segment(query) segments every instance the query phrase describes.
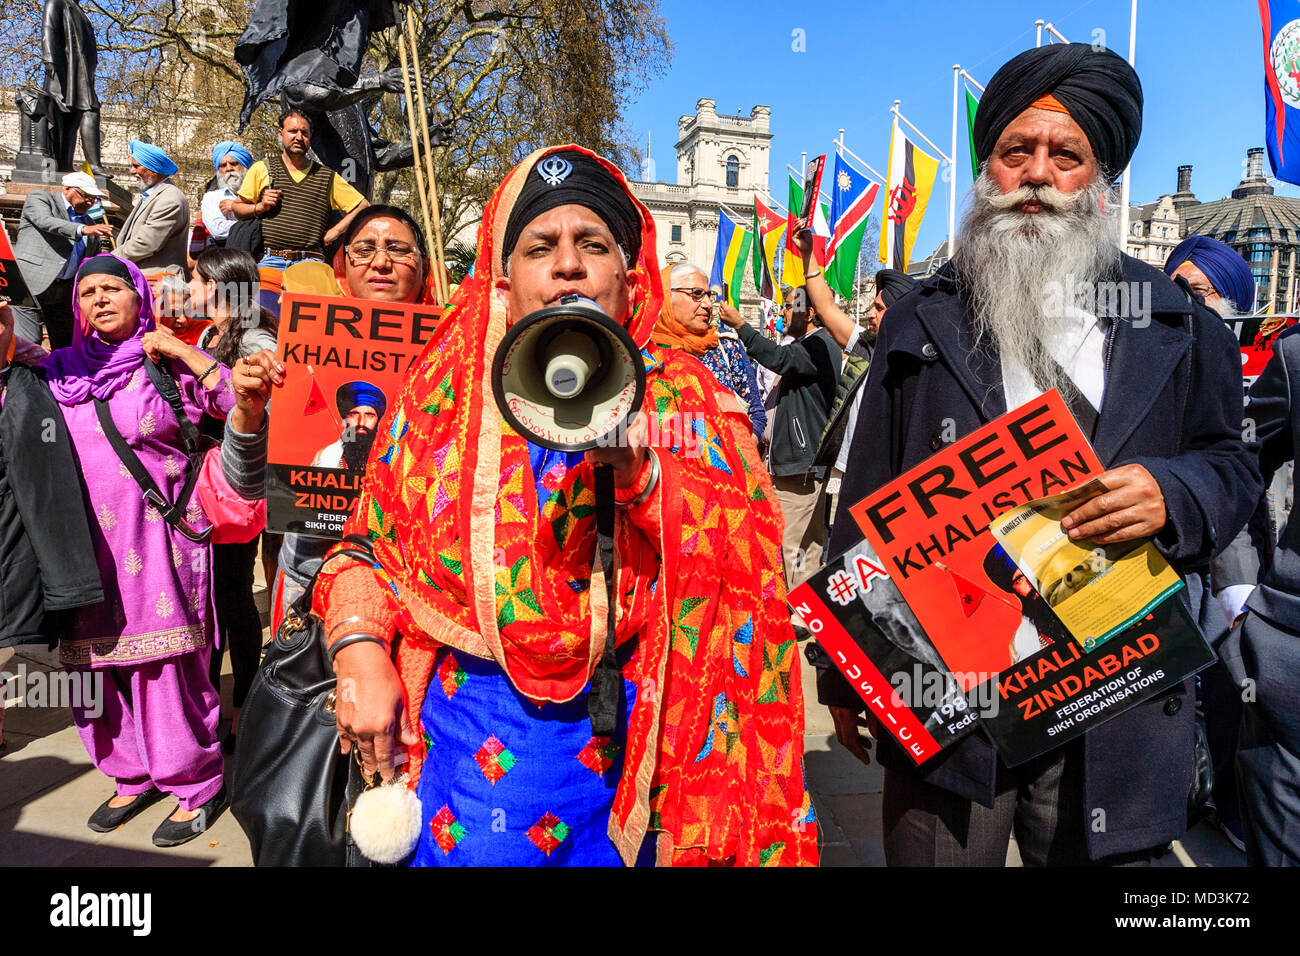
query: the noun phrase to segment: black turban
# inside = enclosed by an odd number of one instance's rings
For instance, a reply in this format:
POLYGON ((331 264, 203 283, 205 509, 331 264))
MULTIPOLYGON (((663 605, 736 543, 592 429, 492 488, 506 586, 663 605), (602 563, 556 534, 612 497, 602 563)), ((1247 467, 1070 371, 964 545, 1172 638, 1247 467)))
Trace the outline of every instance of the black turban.
POLYGON ((78 284, 83 277, 96 274, 104 274, 112 276, 124 282, 128 287, 135 289, 136 285, 133 277, 124 262, 115 256, 106 254, 92 257, 84 261, 78 272, 78 284))
POLYGON ((978 107, 973 132, 975 149, 981 165, 989 159, 999 137, 1011 122, 1042 96, 1053 95, 1086 134, 1095 156, 1109 178, 1117 177, 1128 165, 1141 133, 1143 96, 1139 76, 1123 58, 1106 49, 1098 50, 1087 44, 1071 43, 1045 46, 1023 52, 1000 68, 990 81, 978 107))
POLYGON ((883 299, 886 310, 890 307, 900 298, 916 286, 915 280, 900 271, 886 268, 877 271, 875 278, 875 287, 877 292, 883 299))
POLYGON ((636 208, 622 184, 593 157, 574 151, 562 150, 544 156, 529 172, 507 222, 501 254, 503 262, 508 259, 524 228, 541 214, 563 205, 574 204, 586 207, 598 215, 609 228, 617 243, 634 263, 639 254, 641 242, 641 220, 636 208))

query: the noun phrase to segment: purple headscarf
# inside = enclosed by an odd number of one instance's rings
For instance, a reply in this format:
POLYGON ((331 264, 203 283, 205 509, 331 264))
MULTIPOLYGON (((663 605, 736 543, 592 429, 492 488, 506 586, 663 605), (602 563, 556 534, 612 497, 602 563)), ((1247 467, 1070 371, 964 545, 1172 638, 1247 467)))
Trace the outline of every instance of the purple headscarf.
POLYGON ((92 397, 105 400, 114 392, 128 384, 134 372, 142 366, 145 358, 141 342, 143 335, 155 328, 153 295, 146 279, 134 263, 119 259, 131 277, 141 303, 136 327, 130 338, 114 343, 104 341, 82 316, 76 291, 83 275, 91 263, 110 256, 106 254, 89 258, 80 266, 74 286, 72 303, 74 319, 73 341, 71 346, 52 352, 45 365, 49 387, 56 400, 62 405, 74 405, 86 402, 92 397))

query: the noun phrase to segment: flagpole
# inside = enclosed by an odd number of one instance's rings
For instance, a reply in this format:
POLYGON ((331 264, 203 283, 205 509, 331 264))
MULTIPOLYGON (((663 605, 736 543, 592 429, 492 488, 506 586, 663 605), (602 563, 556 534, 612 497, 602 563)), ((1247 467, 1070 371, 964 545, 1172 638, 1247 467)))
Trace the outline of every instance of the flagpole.
POLYGON ((719 203, 720 210, 724 211, 734 220, 734 224, 743 227, 748 222, 752 220, 752 215, 748 218, 742 216, 725 204, 719 203))
POLYGON ((976 80, 966 71, 962 68, 961 72, 961 76, 974 86, 983 94, 986 90, 985 86, 981 84, 976 80))
POLYGON ((910 129, 945 161, 952 162, 952 160, 949 156, 914 125, 903 116, 898 108, 902 100, 896 99, 890 112, 910 129))
POLYGON ((1042 38, 1043 28, 1045 21, 1041 19, 1035 21, 1036 31, 1036 48, 1041 47, 1042 43, 1042 38))
POLYGON ((950 200, 948 220, 949 239, 948 244, 948 258, 952 259, 955 249, 955 219, 957 196, 957 176, 955 158, 957 150, 958 116, 960 75, 962 68, 958 63, 953 65, 953 106, 951 136, 950 187, 950 200))
POLYGON ((838 151, 844 154, 850 159, 854 161, 861 167, 860 171, 867 175, 880 185, 887 187, 887 179, 876 170, 849 149, 843 142, 842 138, 839 140, 834 140, 833 144, 837 146, 838 151))
MULTIPOLYGON (((1121 252, 1127 252, 1127 238, 1129 230, 1130 208, 1130 183, 1131 161, 1125 168, 1121 185, 1120 207, 1120 227, 1119 244, 1121 252)), ((1138 0, 1131 0, 1131 11, 1128 61, 1131 67, 1135 65, 1137 18, 1138 0)))

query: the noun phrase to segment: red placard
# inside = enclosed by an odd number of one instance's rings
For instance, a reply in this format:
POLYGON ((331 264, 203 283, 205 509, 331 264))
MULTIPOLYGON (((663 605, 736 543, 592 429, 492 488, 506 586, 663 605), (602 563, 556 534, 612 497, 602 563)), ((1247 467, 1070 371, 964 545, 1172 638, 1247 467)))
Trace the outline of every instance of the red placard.
POLYGON ((989 525, 998 515, 1033 500, 1055 494, 1095 477, 1104 470, 1059 394, 1052 390, 957 441, 849 509, 924 630, 964 691, 986 681, 1016 663, 1015 639, 1022 620, 1019 600, 991 579, 985 564, 999 559, 989 525))
POLYGON ((0 295, 4 296, 14 305, 30 308, 37 306, 19 269, 15 254, 5 229, 0 228, 0 295))
POLYGON ((916 713, 906 705, 884 674, 876 667, 819 597, 816 589, 805 583, 790 593, 790 604, 800 615, 803 622, 881 723, 882 728, 891 734, 918 765, 940 753, 941 746, 926 728, 916 713))

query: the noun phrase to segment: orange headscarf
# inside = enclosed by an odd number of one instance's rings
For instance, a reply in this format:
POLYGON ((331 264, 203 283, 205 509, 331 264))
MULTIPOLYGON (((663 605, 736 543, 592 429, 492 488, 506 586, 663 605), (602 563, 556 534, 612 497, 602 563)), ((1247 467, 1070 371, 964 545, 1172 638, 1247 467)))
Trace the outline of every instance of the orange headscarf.
POLYGON ((663 348, 678 349, 697 357, 716 347, 719 340, 718 332, 712 327, 703 335, 691 332, 675 317, 671 292, 669 286, 670 276, 673 266, 666 266, 661 272, 661 280, 664 292, 663 302, 652 335, 653 342, 663 348))
MULTIPOLYGON (((437 302, 436 288, 433 274, 433 270, 437 267, 436 262, 431 258, 425 256, 424 267, 424 279, 417 302, 421 304, 428 304, 437 302)), ((345 248, 341 243, 336 251, 331 264, 342 295, 353 298, 354 294, 350 289, 346 277, 346 268, 347 264, 345 248)))
MULTIPOLYGON (((781 517, 745 415, 722 409, 710 372, 683 352, 647 346, 663 300, 654 222, 615 165, 575 145, 538 150, 508 174, 485 208, 474 275, 463 282, 379 430, 347 532, 365 534, 374 542, 375 567, 332 562, 321 572, 313 603, 326 619, 345 612, 359 575, 368 608, 385 606, 397 621, 396 667, 407 693, 407 717, 416 732, 438 649, 495 661, 517 691, 537 702, 570 700, 582 692, 602 651, 607 614, 604 579, 597 561, 592 467, 582 461, 540 505, 525 438, 507 425, 492 396, 492 359, 508 327, 506 302, 492 287, 502 270, 501 247, 510 215, 527 178, 544 156, 561 149, 591 154, 628 195, 641 220, 641 250, 633 266, 634 304, 623 324, 643 350, 647 380, 645 404, 660 465, 659 486, 644 506, 620 510, 615 521, 617 641, 636 641, 623 676, 640 686, 627 727, 624 770, 613 800, 608 833, 625 862, 633 863, 648 830, 657 830, 660 863, 802 864, 816 861, 816 842, 802 769, 803 710, 798 653, 786 606, 781 559, 781 517)), ((413 784, 425 757, 421 743, 407 749, 413 784)))

